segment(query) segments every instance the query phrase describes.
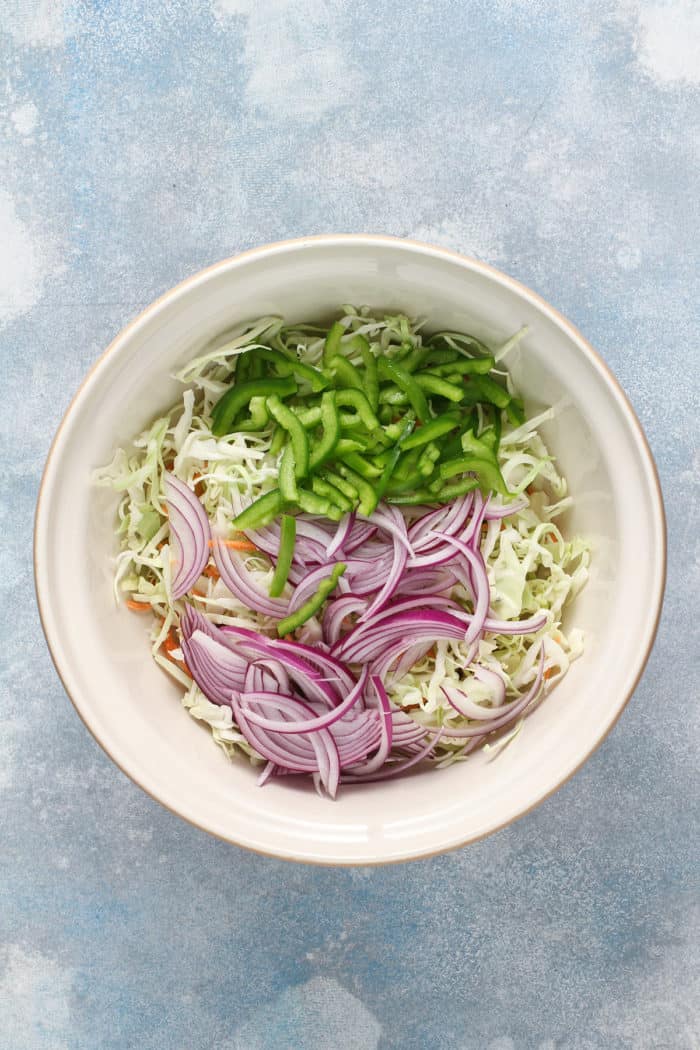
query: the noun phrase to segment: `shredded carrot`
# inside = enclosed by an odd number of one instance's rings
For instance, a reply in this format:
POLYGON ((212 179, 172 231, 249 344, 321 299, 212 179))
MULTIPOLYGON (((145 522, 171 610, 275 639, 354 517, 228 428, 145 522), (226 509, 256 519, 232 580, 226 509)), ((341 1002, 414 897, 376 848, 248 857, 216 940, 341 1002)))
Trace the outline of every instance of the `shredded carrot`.
POLYGON ((551 667, 545 671, 544 676, 545 679, 549 679, 557 673, 557 669, 555 667, 551 667))
POLYGON ((217 580, 221 577, 215 565, 209 565, 203 570, 203 575, 204 575, 215 580, 217 580))
POLYGON ((203 598, 207 597, 206 593, 200 589, 193 589, 191 593, 196 596, 202 598, 203 598))
POLYGON ((135 612, 140 612, 151 611, 151 607, 150 603, 137 601, 128 598, 125 603, 126 607, 135 612))
POLYGON ((179 642, 175 636, 172 629, 168 634, 163 644, 164 649, 169 653, 174 650, 179 648, 179 642))
MULTIPOLYGON (((219 540, 220 543, 227 547, 235 550, 244 551, 257 552, 258 548, 252 542, 245 540, 219 540)), ((216 541, 210 540, 209 545, 212 549, 214 546, 216 541)))
POLYGON ((177 666, 186 674, 192 679, 192 676, 190 671, 186 664, 182 660, 176 659, 169 653, 166 653, 167 659, 171 662, 177 666))

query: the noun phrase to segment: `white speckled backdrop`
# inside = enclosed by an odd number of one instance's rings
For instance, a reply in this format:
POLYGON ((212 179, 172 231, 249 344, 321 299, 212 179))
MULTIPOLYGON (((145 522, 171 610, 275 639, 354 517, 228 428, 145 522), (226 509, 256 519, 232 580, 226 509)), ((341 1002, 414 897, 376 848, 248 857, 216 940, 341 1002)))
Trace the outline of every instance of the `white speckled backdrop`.
POLYGON ((3 490, 1 712, 0 1045, 8 1050, 205 1050, 434 1050, 689 1050, 700 1046, 698 947, 697 608, 700 22, 697 0, 415 0, 0 0, 0 318, 3 490), (452 855, 395 869, 317 870, 265 860, 209 839, 151 802, 112 766, 79 723, 53 671, 39 627, 30 577, 32 515, 42 464, 55 428, 83 373, 118 329, 156 295, 201 266, 248 246, 301 233, 383 231, 435 241, 484 258, 538 289, 586 333, 620 377, 647 430, 663 478, 670 528, 670 578, 657 647, 636 695, 612 736, 578 776, 537 811, 491 839, 452 855))

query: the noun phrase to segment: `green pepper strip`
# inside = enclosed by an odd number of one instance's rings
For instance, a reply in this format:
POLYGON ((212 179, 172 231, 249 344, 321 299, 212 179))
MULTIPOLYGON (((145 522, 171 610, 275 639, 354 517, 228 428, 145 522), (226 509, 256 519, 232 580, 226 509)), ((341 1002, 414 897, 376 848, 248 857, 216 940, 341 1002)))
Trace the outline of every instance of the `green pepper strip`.
POLYGON ((415 425, 415 416, 412 410, 409 410, 403 417, 396 421, 385 426, 384 431, 385 437, 393 443, 395 443, 402 439, 406 431, 406 427, 409 422, 412 424, 408 431, 409 436, 415 425))
POLYGON ((346 455, 358 452, 365 452, 367 447, 366 442, 352 438, 341 438, 336 447, 333 458, 343 459, 346 455))
POLYGON ((465 393, 464 400, 469 403, 486 402, 494 404, 500 408, 505 408, 511 401, 510 393, 487 375, 475 375, 470 378, 469 382, 465 384, 465 393))
POLYGON ((290 441, 286 446, 283 452, 279 468, 279 486, 282 497, 285 502, 295 502, 298 498, 298 490, 296 472, 296 460, 293 447, 290 441))
POLYGON ((409 403, 408 395, 402 390, 394 386, 390 386, 380 390, 379 397, 380 406, 402 406, 409 403))
POLYGON ((280 350, 267 347, 258 347, 246 353, 255 355, 255 361, 269 361, 280 376, 289 376, 295 374, 308 382, 314 392, 320 392, 329 386, 328 380, 318 369, 300 362, 294 357, 289 357, 280 350))
POLYGON ((422 373, 415 376, 415 382, 420 388, 430 394, 442 397, 454 402, 458 402, 465 398, 465 389, 464 385, 458 386, 451 383, 439 376, 432 375, 427 373, 422 373))
POLYGON ((430 418, 428 403, 424 394, 414 377, 392 361, 385 357, 381 357, 378 361, 379 373, 396 384, 401 389, 405 392, 419 419, 424 422, 430 418))
POLYGON ((428 478, 432 475, 437 461, 440 457, 440 447, 434 442, 430 442, 423 449, 417 463, 417 470, 423 477, 428 478))
POLYGON ((323 427, 323 437, 314 447, 310 457, 309 466, 310 471, 313 471, 332 455, 337 447, 340 435, 340 421, 336 403, 336 392, 328 391, 322 395, 320 409, 320 421, 323 427))
POLYGON ((332 359, 339 353, 341 339, 345 333, 345 327, 339 322, 335 322, 331 327, 326 338, 323 351, 323 364, 327 366, 331 363, 332 359))
POLYGON ((362 391, 364 388, 364 381, 362 376, 358 369, 349 361, 338 354, 332 360, 327 370, 332 376, 334 380, 338 380, 344 386, 362 391))
POLYGON ((289 396, 297 392, 297 385, 293 377, 274 379, 261 379, 253 380, 243 383, 237 383, 228 390, 217 403, 213 410, 212 417, 212 433, 219 437, 232 432, 232 427, 237 414, 254 397, 266 397, 275 396, 279 398, 289 396))
POLYGON ((263 397, 253 397, 249 404, 250 418, 241 422, 236 424, 236 428, 237 432, 257 432, 266 428, 270 422, 270 418, 266 406, 266 399, 263 397))
POLYGON ((338 490, 349 499, 353 508, 357 503, 359 496, 358 490, 344 478, 332 471, 325 471, 323 477, 328 483, 338 490))
POLYGON ((441 502, 446 502, 470 491, 477 487, 479 483, 478 478, 468 478, 453 484, 442 487, 439 492, 439 498, 441 502))
POLYGON ((322 416, 320 405, 315 405, 307 409, 301 410, 295 409, 298 419, 306 429, 311 429, 320 424, 322 416))
POLYGON ((360 389, 341 389, 336 392, 336 402, 339 407, 348 407, 354 409, 359 420, 366 429, 371 433, 380 429, 380 423, 372 408, 368 399, 360 389))
POLYGON ((278 635, 281 637, 297 629, 318 612, 328 597, 336 587, 339 578, 345 571, 346 567, 344 563, 335 563, 329 577, 321 581, 315 594, 297 610, 289 616, 279 621, 277 625, 278 635))
POLYGON ((430 421, 412 434, 403 441, 403 449, 406 450, 426 444, 433 441, 459 426, 459 416, 446 413, 430 421))
POLYGON ((524 406, 521 400, 517 398, 512 398, 508 405, 506 405, 505 410, 508 419, 511 424, 516 427, 522 425, 525 420, 524 406))
POLYGON ((496 440, 496 434, 494 428, 490 427, 480 434, 478 437, 473 430, 467 429, 461 434, 460 441, 461 448, 464 454, 471 455, 492 460, 496 462, 495 454, 496 440))
POLYGON ((433 370, 438 367, 453 362, 457 362, 462 355, 455 349, 451 348, 439 349, 441 348, 429 347, 427 355, 425 359, 426 368, 433 370))
POLYGON ((480 358, 465 358, 457 359, 447 363, 433 365, 432 363, 427 364, 429 373, 436 373, 440 375, 451 375, 476 374, 483 375, 488 374, 495 365, 495 359, 491 356, 480 358))
POLYGON ((410 493, 393 495, 386 498, 389 503, 400 505, 410 505, 440 503, 445 503, 477 487, 479 483, 477 478, 469 478, 452 485, 442 485, 439 489, 431 487, 416 490, 410 493))
POLYGON ((283 505, 283 498, 278 488, 271 490, 253 502, 232 521, 232 528, 237 531, 246 530, 254 530, 268 524, 275 519, 283 505))
POLYGON ((408 440, 415 425, 415 419, 412 416, 405 418, 402 430, 393 449, 389 450, 387 454, 388 458, 383 471, 375 487, 375 492, 378 501, 382 498, 392 476, 402 452, 406 446, 407 439, 408 440))
POLYGON ((426 488, 424 489, 417 489, 405 494, 390 494, 386 496, 386 501, 391 504, 402 505, 413 505, 437 503, 441 502, 440 497, 426 488))
POLYGON ((277 397, 273 396, 268 398, 267 403, 268 410, 280 426, 284 428, 288 433, 294 457, 295 469, 295 477, 304 478, 309 473, 309 445, 306 433, 296 414, 277 397))
POLYGON ((357 453, 349 453, 342 457, 344 463, 367 480, 370 481, 381 476, 382 470, 371 463, 364 457, 357 453))
POLYGON ((354 501, 350 500, 347 496, 327 480, 319 477, 313 477, 311 481, 312 491, 319 496, 327 499, 336 504, 339 508, 345 512, 351 511, 354 506, 354 501))
POLYGON ((373 513, 376 508, 378 502, 378 498, 375 488, 364 478, 345 464, 341 462, 337 464, 338 472, 352 484, 357 490, 359 499, 358 508, 361 514, 368 517, 373 513))
POLYGON ((401 368, 408 372, 412 373, 424 363, 431 354, 430 348, 421 346, 415 348, 404 357, 401 358, 401 368))
POLYGON ((368 401, 372 409, 376 412, 379 401, 379 383, 376 359, 370 347, 369 343, 361 337, 355 337, 362 340, 360 347, 360 352, 364 368, 364 387, 368 401))
POLYGON ((286 584, 293 557, 296 537, 296 520, 292 515, 283 514, 281 518, 281 529, 280 542, 276 565, 269 591, 270 597, 279 597, 282 593, 286 584))
POLYGON ((296 502, 301 509, 306 513, 313 515, 325 517, 333 521, 339 521, 342 517, 344 512, 335 504, 326 498, 322 497, 311 491, 300 488, 296 502))
POLYGON ((483 430, 479 435, 475 442, 470 441, 473 435, 468 435, 462 443, 463 451, 473 451, 477 454, 480 454, 476 446, 476 442, 479 442, 486 446, 494 455, 498 447, 499 439, 499 434, 495 426, 492 425, 483 430))
POLYGON ((287 436, 286 431, 280 426, 275 426, 270 446, 270 453, 272 456, 276 456, 281 452, 284 447, 287 436))
POLYGON ((486 458, 474 455, 470 455, 457 459, 450 460, 440 465, 439 472, 441 479, 446 480, 458 474, 473 472, 477 474, 486 488, 504 495, 510 495, 503 478, 493 456, 486 458))

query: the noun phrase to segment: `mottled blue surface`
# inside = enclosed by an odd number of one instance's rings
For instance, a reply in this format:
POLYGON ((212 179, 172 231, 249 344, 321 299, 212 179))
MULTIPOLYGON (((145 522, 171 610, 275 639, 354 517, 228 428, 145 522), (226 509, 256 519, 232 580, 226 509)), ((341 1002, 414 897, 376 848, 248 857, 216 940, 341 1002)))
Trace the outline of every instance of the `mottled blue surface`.
POLYGON ((356 0, 2 0, 0 7, 0 327, 2 402, 1 695, 0 1046, 9 1050, 200 1050, 394 1050, 599 1050, 698 1047, 698 694, 689 623, 697 619, 698 397, 700 10, 694 0, 594 0, 585 4, 515 0, 356 0), (167 287, 204 265, 251 245, 310 232, 381 231, 437 241, 485 258, 537 289, 583 329, 620 377, 647 431, 663 477, 670 527, 670 580, 657 645, 638 692, 610 738, 573 781, 516 826, 452 855, 392 869, 320 870, 259 858, 200 834, 149 800, 107 760, 76 717, 49 662, 32 597, 31 515, 50 438, 83 373, 123 323, 167 287))

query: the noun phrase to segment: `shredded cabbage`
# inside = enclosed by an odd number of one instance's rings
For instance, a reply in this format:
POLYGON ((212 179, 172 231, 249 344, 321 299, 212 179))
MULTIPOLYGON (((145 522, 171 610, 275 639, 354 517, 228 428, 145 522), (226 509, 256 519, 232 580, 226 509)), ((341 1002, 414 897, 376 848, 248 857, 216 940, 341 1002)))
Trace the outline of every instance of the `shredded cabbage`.
MULTIPOLYGON (((218 437, 211 432, 211 409, 230 384, 232 358, 264 340, 264 345, 294 352, 312 365, 320 360, 326 330, 303 324, 285 326, 279 317, 265 317, 239 335, 218 340, 218 344, 187 364, 175 377, 186 385, 181 400, 134 439, 129 449, 117 449, 111 463, 95 472, 94 481, 119 493, 116 530, 120 547, 114 566, 114 593, 118 603, 124 597, 153 610, 151 638, 154 660, 184 688, 183 705, 192 717, 208 725, 216 743, 231 757, 238 752, 254 762, 262 761, 238 730, 229 709, 210 703, 185 670, 175 631, 183 604, 171 599, 168 519, 164 507, 163 474, 168 469, 183 481, 194 486, 211 520, 221 527, 277 481, 278 458, 270 453, 271 430, 218 437)), ((534 680, 541 647, 547 690, 560 679, 583 650, 584 637, 580 629, 562 630, 563 611, 587 581, 590 551, 585 539, 565 537, 556 521, 573 505, 567 486, 537 429, 560 412, 561 404, 532 417, 519 427, 504 427, 498 452, 502 474, 511 492, 523 494, 528 504, 503 520, 488 523, 481 543, 491 588, 493 615, 500 619, 515 619, 546 610, 547 623, 536 635, 491 635, 481 640, 475 663, 496 673, 505 684, 507 700, 522 692, 534 680)), ((489 707, 494 701, 492 690, 474 675, 473 665, 467 666, 467 645, 442 639, 398 681, 387 683, 391 699, 418 721, 448 727, 436 750, 439 766, 463 759, 471 749, 469 742, 449 740, 449 727, 469 724, 444 700, 443 683, 459 684, 472 702, 489 707)), ((218 579, 204 575, 189 598, 214 623, 249 627, 270 634, 273 624, 231 595, 218 579)), ((377 343, 385 353, 421 341, 421 326, 402 315, 376 318, 349 305, 342 307, 345 326, 377 343)), ((267 556, 255 553, 246 558, 247 567, 263 590, 270 586, 273 569, 267 556)), ((312 642, 320 636, 320 623, 312 618, 300 629, 298 640, 312 642)), ((487 748, 502 750, 522 729, 522 719, 487 748)), ((522 338, 521 330, 495 354, 500 359, 522 338)), ((457 589, 455 595, 468 604, 468 596, 457 589)))

